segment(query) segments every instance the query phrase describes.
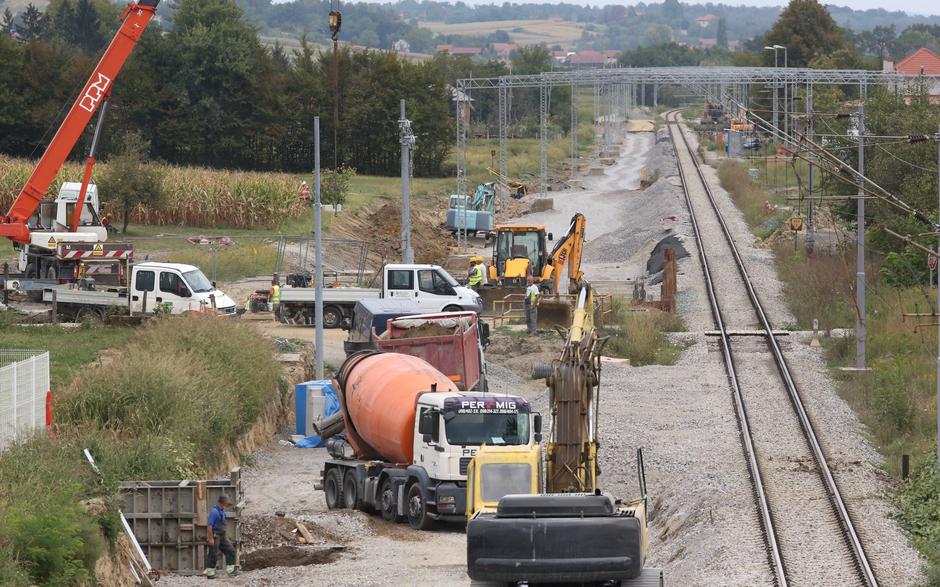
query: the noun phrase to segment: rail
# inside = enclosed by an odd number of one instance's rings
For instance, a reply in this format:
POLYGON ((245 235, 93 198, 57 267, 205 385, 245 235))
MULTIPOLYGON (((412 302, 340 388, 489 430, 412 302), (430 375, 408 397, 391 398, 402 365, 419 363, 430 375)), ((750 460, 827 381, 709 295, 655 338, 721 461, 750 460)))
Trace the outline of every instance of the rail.
POLYGON ((677 161, 703 268, 713 316, 718 326, 726 369, 734 391, 734 396, 744 446, 757 498, 774 575, 779 586, 787 586, 787 577, 756 455, 738 380, 730 344, 730 336, 726 329, 710 273, 707 255, 704 249, 688 188, 686 173, 678 153, 680 146, 675 134, 681 138, 682 145, 688 152, 697 176, 719 223, 764 334, 765 339, 799 420, 803 433, 816 461, 817 467, 847 542, 855 558, 855 566, 866 585, 876 587, 878 583, 826 458, 769 320, 758 297, 728 226, 716 202, 711 188, 702 171, 698 159, 678 121, 678 112, 672 112, 667 115, 671 136, 677 150, 677 161))

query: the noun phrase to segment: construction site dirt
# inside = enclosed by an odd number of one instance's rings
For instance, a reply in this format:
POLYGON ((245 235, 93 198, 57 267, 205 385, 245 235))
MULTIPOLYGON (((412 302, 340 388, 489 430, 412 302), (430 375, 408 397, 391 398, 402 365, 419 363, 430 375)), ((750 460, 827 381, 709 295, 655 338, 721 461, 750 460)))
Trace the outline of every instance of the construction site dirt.
MULTIPOLYGON (((658 241, 676 235, 692 255, 679 260, 677 307, 689 331, 674 335, 685 348, 676 365, 633 367, 618 361, 604 361, 600 387, 600 451, 601 487, 615 496, 636 496, 635 448, 644 447, 652 514, 649 564, 664 568, 667 585, 754 585, 771 583, 766 552, 739 443, 739 432, 725 373, 714 345, 710 345, 705 333, 712 329, 695 243, 686 239, 688 219, 671 145, 650 133, 627 134, 619 158, 600 175, 583 176, 580 187, 551 193, 554 209, 525 215, 525 222, 545 224, 547 230, 562 235, 574 211, 587 215, 587 240, 582 267, 588 280, 624 294, 633 280, 646 280, 646 262, 658 241), (644 168, 659 179, 641 191, 640 183, 644 168)), ((246 498, 244 557, 260 556, 269 563, 223 581, 233 585, 375 585, 404 584, 468 585, 464 531, 458 523, 420 532, 366 513, 327 509, 322 491, 315 490, 326 455, 325 449, 300 449, 275 443, 249 457, 242 476, 246 498), (297 541, 297 523, 303 524, 314 538, 312 545, 297 541)), ((787 344, 788 359, 800 378, 813 417, 826 422, 823 439, 833 454, 843 491, 853 498, 883 584, 908 585, 918 581, 919 558, 890 517, 893 507, 883 497, 889 490, 875 450, 864 440, 858 420, 834 390, 819 351, 797 338, 787 344)), ((562 340, 550 331, 530 338, 515 326, 494 329, 487 355, 490 392, 523 395, 537 411, 548 412, 545 384, 530 379, 531 366, 556 359, 562 340)), ((789 315, 772 266, 763 252, 748 246, 745 252, 763 266, 756 277, 768 305, 775 307, 775 320, 789 315)), ((446 251, 433 221, 425 224, 435 243, 417 256, 441 264, 446 251)), ((311 328, 278 326, 267 334, 313 340, 311 328)), ((159 584, 169 587, 201 583, 201 577, 165 577, 159 584)), ((326 355, 340 360, 341 337, 328 337, 326 355)), ((742 243, 755 241, 739 217, 733 224, 742 243)), ((386 236, 397 239, 397 223, 389 219, 386 236)), ((646 282, 647 291, 655 297, 657 287, 646 282)), ((392 206, 384 213, 398 217, 392 206)))

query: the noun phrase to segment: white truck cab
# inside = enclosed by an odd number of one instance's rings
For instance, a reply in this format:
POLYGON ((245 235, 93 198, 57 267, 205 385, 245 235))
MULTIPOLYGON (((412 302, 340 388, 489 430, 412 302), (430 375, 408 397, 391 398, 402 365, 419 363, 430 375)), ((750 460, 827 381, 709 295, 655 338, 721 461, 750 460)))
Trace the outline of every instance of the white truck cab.
POLYGON ((236 310, 235 302, 209 281, 199 268, 188 264, 153 262, 146 262, 132 265, 132 276, 129 294, 131 298, 130 304, 132 311, 146 313, 153 312, 155 308, 161 305, 171 314, 199 311, 203 309, 214 308, 225 314, 234 314, 236 310))
POLYGON ((413 302, 424 312, 457 311, 464 310, 478 312, 482 311, 482 300, 476 292, 460 284, 440 266, 425 264, 390 264, 385 266, 384 294, 386 298, 413 302))

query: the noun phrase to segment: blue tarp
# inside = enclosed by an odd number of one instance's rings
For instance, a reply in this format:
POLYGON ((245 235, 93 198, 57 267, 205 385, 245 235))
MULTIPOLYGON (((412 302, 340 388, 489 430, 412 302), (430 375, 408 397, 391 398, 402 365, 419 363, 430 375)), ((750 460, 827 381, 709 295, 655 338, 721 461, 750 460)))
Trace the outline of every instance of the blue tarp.
MULTIPOLYGON (((298 432, 302 433, 303 424, 306 420, 307 392, 309 384, 321 386, 325 397, 323 417, 330 416, 340 411, 339 398, 331 380, 316 380, 299 384, 295 387, 296 403, 296 411, 298 426, 298 432)), ((326 441, 321 439, 314 433, 297 442, 295 446, 302 448, 313 448, 325 446, 326 441)))

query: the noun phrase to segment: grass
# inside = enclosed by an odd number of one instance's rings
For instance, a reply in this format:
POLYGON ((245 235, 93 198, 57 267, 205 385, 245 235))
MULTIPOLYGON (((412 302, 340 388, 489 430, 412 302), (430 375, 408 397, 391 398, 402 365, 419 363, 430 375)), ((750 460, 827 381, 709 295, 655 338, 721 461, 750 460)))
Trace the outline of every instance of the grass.
POLYGON ((135 332, 132 328, 116 326, 95 326, 76 328, 69 328, 53 325, 19 326, 12 325, 16 316, 11 312, 1 312, 0 317, 0 346, 5 349, 29 349, 48 350, 50 354, 50 375, 52 391, 56 392, 64 390, 72 380, 77 372, 96 359, 102 350, 121 347, 134 337, 135 332))
MULTIPOLYGON (((199 317, 158 319, 120 342, 121 354, 105 364, 77 368, 78 358, 69 359, 70 373, 79 372, 65 390, 59 375, 59 393, 54 409, 56 436, 38 436, 11 447, 0 459, 0 584, 17 586, 90 584, 93 580, 93 563, 105 550, 107 540, 117 537, 116 492, 119 482, 128 479, 172 479, 217 474, 223 464, 219 455, 256 421, 268 401, 279 392, 279 369, 269 344, 248 326, 233 320, 199 317), (104 477, 99 481, 80 454, 87 447, 95 457, 104 477)), ((78 332, 100 342, 98 329, 76 329, 72 344, 79 344, 78 332)), ((54 366, 65 352, 53 355, 54 366)), ((87 348, 83 357, 94 356, 87 348)))
POLYGON ((540 20, 512 20, 484 21, 468 23, 456 23, 452 24, 433 21, 420 22, 419 27, 429 29, 436 34, 475 36, 485 36, 500 30, 505 31, 509 34, 511 42, 526 45, 544 44, 549 45, 559 44, 572 46, 576 42, 581 39, 585 26, 575 22, 544 19, 540 20))
POLYGON ((605 348, 605 354, 615 357, 630 359, 632 365, 638 366, 649 365, 674 365, 680 357, 683 347, 670 342, 664 333, 684 331, 685 327, 679 315, 664 312, 654 309, 635 309, 621 302, 614 302, 612 309, 603 319, 602 332, 611 337, 605 348))

